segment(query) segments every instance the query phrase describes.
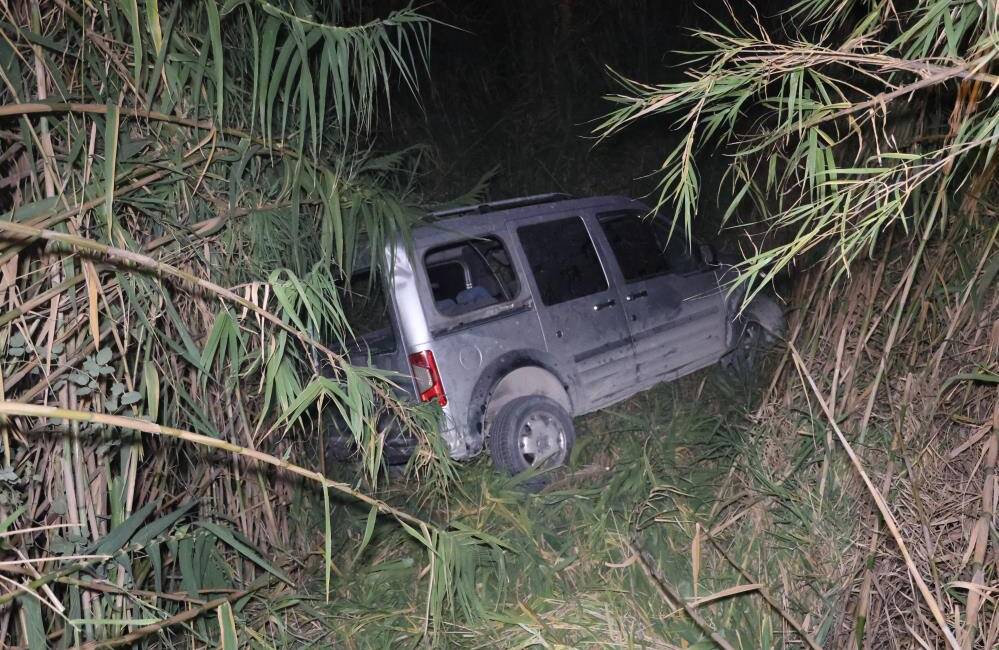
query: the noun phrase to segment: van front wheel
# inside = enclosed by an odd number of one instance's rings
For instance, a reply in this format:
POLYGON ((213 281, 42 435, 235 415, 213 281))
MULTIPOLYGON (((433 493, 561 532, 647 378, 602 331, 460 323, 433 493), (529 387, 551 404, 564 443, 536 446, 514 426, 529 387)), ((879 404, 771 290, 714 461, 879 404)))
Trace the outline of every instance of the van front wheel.
POLYGON ((743 326, 736 346, 728 355, 724 362, 732 375, 747 381, 752 380, 766 350, 773 342, 773 337, 766 332, 760 324, 753 321, 747 321, 743 326))
POLYGON ((550 470, 564 465, 568 459, 575 437, 572 419, 562 406, 547 397, 532 395, 515 399, 501 408, 489 430, 491 456, 495 467, 512 475, 531 469, 543 472, 523 482, 524 487, 533 491, 541 490, 550 478, 550 470))

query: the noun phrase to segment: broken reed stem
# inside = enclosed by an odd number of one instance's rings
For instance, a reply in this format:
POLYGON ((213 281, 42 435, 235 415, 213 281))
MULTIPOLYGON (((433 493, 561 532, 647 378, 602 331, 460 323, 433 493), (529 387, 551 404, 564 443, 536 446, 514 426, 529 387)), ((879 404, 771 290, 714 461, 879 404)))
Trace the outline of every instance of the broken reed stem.
POLYGON ((901 535, 896 521, 884 498, 873 484, 856 453, 838 425, 827 403, 809 371, 794 345, 789 343, 792 357, 799 371, 807 381, 830 425, 873 499, 903 558, 911 577, 952 650, 960 650, 959 645, 943 614, 939 605, 920 574, 901 535))
MULTIPOLYGON (((882 521, 878 517, 874 522, 864 566, 864 573, 859 594, 855 617, 854 634, 857 648, 862 648, 871 606, 876 559, 876 554, 882 535, 882 521)), ((906 379, 902 402, 902 407, 893 441, 880 492, 888 495, 892 483, 896 455, 903 457, 905 442, 903 432, 908 406, 911 402, 912 384, 912 376, 910 373, 906 379)), ((910 475, 915 502, 919 511, 919 500, 916 494, 915 477, 910 475)), ((941 597, 938 589, 937 598, 941 597)), ((927 548, 927 555, 931 550, 927 548)))
MULTIPOLYGON (((17 306, 0 315, 0 327, 25 315, 38 306, 49 301, 55 296, 83 281, 85 277, 82 272, 71 277, 17 306)), ((230 219, 245 216, 254 212, 287 207, 287 204, 274 204, 255 208, 244 208, 221 213, 217 216, 198 222, 189 228, 191 234, 199 236, 205 236, 230 219)), ((147 243, 144 247, 147 253, 169 243, 171 239, 165 235, 147 243)), ((103 200, 104 196, 99 197, 103 200)))
MULTIPOLYGON (((16 238, 39 239, 62 243, 75 249, 100 255, 110 260, 143 268, 157 274, 171 277, 215 295, 222 300, 232 302, 251 312, 280 329, 287 332, 304 344, 315 348, 327 356, 333 368, 342 368, 348 364, 344 358, 310 335, 293 327, 266 309, 224 287, 143 254, 107 245, 91 239, 13 222, 0 221, 0 233, 8 233, 16 238)), ((390 404, 395 402, 382 386, 372 384, 373 391, 390 404)))
POLYGON ((0 401, 0 415, 58 419, 76 422, 90 422, 174 438, 239 455, 279 468, 312 481, 377 508, 381 512, 406 523, 439 531, 439 527, 355 489, 344 483, 332 480, 319 473, 291 463, 266 453, 239 446, 223 440, 184 430, 164 426, 136 418, 8 401, 0 401))
MULTIPOLYGON (((72 206, 65 210, 41 215, 32 220, 32 225, 26 227, 33 227, 46 228, 101 205, 105 202, 107 195, 101 194, 80 204, 72 206)), ((186 154, 184 161, 174 168, 162 169, 151 173, 115 190, 114 195, 121 196, 142 188, 175 173, 179 172, 196 163, 199 159, 186 154)), ((14 250, 7 250, 0 255, 0 265, 3 265, 19 253, 20 249, 15 247, 14 250)), ((13 218, 11 213, 8 214, 13 218)))
MULTIPOLYGON (((967 286, 956 308, 956 313, 950 318, 950 322, 938 348, 934 355, 930 377, 935 380, 939 375, 940 368, 946 349, 952 341, 956 330, 963 319, 963 313, 976 286, 976 283, 992 256, 992 250, 999 236, 999 223, 993 228, 988 244, 984 247, 982 256, 972 275, 967 281, 967 286)), ((991 170, 987 169, 976 179, 976 183, 989 174, 991 170)), ((990 166, 995 167, 996 158, 990 166)))
POLYGON ((113 639, 94 641, 78 646, 78 650, 97 650, 103 648, 110 648, 133 644, 147 636, 154 634, 168 627, 192 620, 227 603, 231 603, 255 592, 267 586, 271 581, 269 576, 258 584, 247 589, 240 591, 212 600, 197 607, 183 611, 171 617, 150 625, 142 627, 128 634, 113 639))
MULTIPOLYGON (((240 129, 217 126, 214 121, 191 119, 165 113, 122 106, 117 109, 120 116, 148 120, 166 122, 179 126, 221 133, 229 136, 248 139, 256 144, 272 148, 282 153, 298 157, 298 152, 281 142, 275 142, 240 129)), ((43 115, 58 113, 69 113, 106 115, 109 107, 105 104, 70 102, 31 102, 0 106, 0 117, 16 116, 43 115)))
MULTIPOLYGON (((864 562, 864 575, 861 584, 855 616, 854 631, 855 642, 857 648, 863 648, 863 642, 870 609, 877 549, 881 539, 881 520, 879 517, 874 523, 867 549, 867 556, 864 562)), ((893 472, 893 459, 889 459, 881 492, 888 493, 893 472)))
MULTIPOLYGON (((899 329, 908 299, 909 294, 927 244, 934 230, 936 210, 929 217, 916 251, 906 271, 894 319, 882 351, 880 362, 873 381, 865 410, 860 425, 860 442, 864 441, 880 385, 886 371, 888 363, 899 329)), ((823 409, 827 411, 827 417, 831 420, 835 419, 833 414, 823 402, 823 409)), ((942 199, 942 188, 937 194, 937 200, 942 199)))
MULTIPOLYGON (((33 593, 32 590, 42 588, 53 582, 70 575, 90 568, 96 562, 91 561, 79 562, 33 579, 21 585, 25 591, 33 593)), ((0 595, 0 609, 12 601, 21 593, 14 589, 0 595)), ((4 570, 8 573, 17 573, 31 575, 25 570, 4 570)))
MULTIPOLYGON (((989 540, 990 523, 994 515, 997 455, 999 455, 999 389, 997 389, 997 399, 993 410, 992 427, 992 434, 985 446, 984 477, 980 513, 974 527, 970 547, 973 574, 970 582, 979 587, 985 588, 984 562, 989 540)), ((977 634, 978 618, 983 601, 983 591, 971 587, 968 594, 966 622, 962 635, 962 650, 970 650, 977 634)))
POLYGON ((334 362, 343 362, 342 357, 312 337, 292 327, 270 312, 226 288, 143 254, 107 245, 88 238, 76 236, 17 223, 0 221, 0 232, 7 233, 17 238, 38 239, 66 244, 72 248, 100 255, 111 260, 140 267, 161 275, 173 277, 215 295, 224 300, 235 303, 259 316, 273 325, 291 334, 304 343, 312 346, 324 353, 334 362))
POLYGON ((685 612, 717 646, 725 650, 734 650, 733 646, 714 630, 706 620, 689 604, 677 593, 672 588, 670 584, 659 576, 653 561, 640 546, 637 541, 630 541, 629 546, 631 551, 638 560, 643 571, 663 599, 671 607, 681 607, 685 612))
MULTIPOLYGON (((767 603, 772 608, 795 630, 811 650, 823 650, 818 643, 790 613, 776 601, 765 586, 761 586, 757 591, 767 603)), ((721 544, 706 530, 701 529, 711 544, 733 568, 737 570, 744 579, 751 583, 758 583, 755 579, 725 551, 721 544)))
POLYGON ((153 591, 124 588, 109 582, 97 582, 93 580, 84 580, 68 577, 55 578, 55 582, 78 587, 83 589, 107 593, 145 598, 167 600, 196 605, 204 605, 206 601, 199 598, 193 598, 186 594, 180 593, 157 592, 153 591))

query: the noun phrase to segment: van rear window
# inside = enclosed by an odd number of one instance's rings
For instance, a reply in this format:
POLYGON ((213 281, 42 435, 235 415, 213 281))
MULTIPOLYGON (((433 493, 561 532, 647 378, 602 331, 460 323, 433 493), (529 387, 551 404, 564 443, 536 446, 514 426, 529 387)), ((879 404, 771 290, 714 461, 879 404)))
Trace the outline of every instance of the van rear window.
POLYGON ((435 302, 452 298, 465 289, 469 280, 464 264, 454 261, 427 266, 427 272, 435 302))
POLYGON ((366 347, 374 354, 394 351, 396 347, 396 340, 382 280, 378 275, 374 275, 368 269, 355 273, 351 278, 349 284, 343 288, 341 295, 341 304, 357 344, 362 347, 366 347))
POLYGON ((492 235, 452 243, 432 249, 424 256, 424 263, 437 311, 448 317, 459 316, 486 307, 511 301, 518 295, 520 288, 519 280, 511 262, 510 255, 500 239, 492 235))

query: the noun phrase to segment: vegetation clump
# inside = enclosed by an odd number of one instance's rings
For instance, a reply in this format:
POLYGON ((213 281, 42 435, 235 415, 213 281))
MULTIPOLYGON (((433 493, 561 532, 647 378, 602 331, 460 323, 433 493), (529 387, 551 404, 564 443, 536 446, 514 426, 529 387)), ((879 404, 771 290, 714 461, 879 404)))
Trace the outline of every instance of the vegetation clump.
MULTIPOLYGON (((383 12, 339 2, 117 0, 100 4, 37 0, 0 5, 0 557, 0 645, 7 647, 418 647, 859 647, 993 648, 999 644, 996 488, 999 447, 999 240, 997 183, 999 15, 994 3, 951 0, 801 0, 772 16, 719 1, 681 80, 660 85, 617 75, 610 111, 597 126, 601 149, 613 148, 642 123, 674 119, 663 143, 656 207, 677 214, 676 234, 706 231, 712 211, 744 255, 737 284, 749 294, 777 286, 789 307, 788 338, 756 382, 707 370, 583 419, 567 473, 533 496, 480 461, 455 472, 434 433, 436 412, 396 401, 391 375, 346 363, 348 278, 366 263, 364 250, 406 233, 420 218, 425 147, 373 155, 372 134, 401 99, 419 105, 418 81, 428 68, 434 6, 383 12), (404 420, 422 441, 404 476, 385 476, 378 423, 387 411, 404 420), (324 437, 331 416, 348 426, 362 451, 359 468, 325 464, 324 437), (725 176, 716 209, 704 190, 716 175, 725 176)), ((559 2, 555 46, 583 60, 575 35, 583 10, 559 2)), ((531 82, 571 104, 584 81, 577 71, 548 85, 539 66, 531 82)), ((546 158, 518 142, 529 178, 546 158)), ((632 46, 635 20, 607 27, 632 46)), ((555 169, 562 184, 579 161, 555 169)), ((522 187, 524 194, 567 187, 522 187)))
MULTIPOLYGON (((412 91, 425 64, 431 22, 411 8, 356 25, 334 4, 312 10, 264 1, 161 3, 153 1, 104 3, 22 2, 0 6, 0 168, 4 190, 0 197, 0 314, 2 471, 0 502, 4 552, 0 634, 4 646, 169 644, 184 636, 203 643, 229 638, 249 607, 294 583, 301 559, 317 553, 328 595, 333 572, 331 503, 342 498, 398 521, 434 555, 440 544, 463 545, 458 536, 369 495, 373 491, 324 477, 324 414, 340 413, 363 450, 369 479, 377 482, 381 452, 379 415, 390 410, 425 437, 413 469, 432 485, 445 485, 453 471, 435 448, 434 413, 397 403, 387 374, 347 364, 344 347, 351 334, 345 315, 352 297, 342 287, 364 249, 406 232, 416 215, 411 179, 416 150, 375 158, 364 147, 378 107, 398 84, 412 91)), ((423 582, 439 608, 449 589, 433 572, 423 582)))
POLYGON ((999 618, 991 594, 996 585, 994 500, 999 408, 997 400, 996 182, 999 116, 995 62, 999 54, 998 14, 995 5, 931 0, 910 3, 801 0, 783 15, 794 31, 780 37, 732 18, 724 30, 700 33, 709 47, 687 81, 656 86, 622 80, 624 91, 610 99, 620 105, 600 127, 607 134, 646 116, 675 115, 684 136, 661 164, 660 204, 675 207, 690 232, 699 206, 697 148, 711 143, 731 156, 732 201, 723 214, 725 223, 751 223, 740 280, 752 294, 790 270, 798 272, 788 303, 794 309, 787 352, 759 408, 757 433, 767 454, 741 476, 746 492, 733 494, 727 508, 747 508, 763 518, 757 530, 772 531, 786 510, 818 526, 829 517, 827 504, 848 500, 855 521, 850 543, 810 535, 796 539, 800 564, 780 567, 788 593, 807 593, 818 574, 830 586, 806 607, 825 644, 841 647, 994 647, 999 640, 999 618))

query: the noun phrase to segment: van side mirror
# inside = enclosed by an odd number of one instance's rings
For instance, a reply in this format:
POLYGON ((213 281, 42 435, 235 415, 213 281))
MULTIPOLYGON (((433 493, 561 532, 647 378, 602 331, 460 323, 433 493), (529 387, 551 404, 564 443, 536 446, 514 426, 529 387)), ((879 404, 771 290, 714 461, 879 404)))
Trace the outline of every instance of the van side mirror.
POLYGON ((704 263, 710 266, 716 266, 718 262, 717 259, 717 255, 714 247, 709 244, 700 244, 699 249, 700 257, 704 263))

